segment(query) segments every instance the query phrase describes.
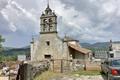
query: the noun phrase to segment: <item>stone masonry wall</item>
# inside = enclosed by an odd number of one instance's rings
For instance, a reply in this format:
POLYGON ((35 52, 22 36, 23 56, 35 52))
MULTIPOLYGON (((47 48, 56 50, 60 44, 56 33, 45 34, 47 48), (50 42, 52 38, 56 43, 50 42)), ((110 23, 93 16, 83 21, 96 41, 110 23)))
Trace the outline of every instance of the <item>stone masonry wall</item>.
POLYGON ((38 61, 46 59, 44 57, 44 55, 51 55, 53 59, 58 59, 67 58, 68 56, 67 52, 68 54, 68 50, 67 49, 66 51, 67 47, 63 47, 68 45, 66 43, 62 43, 64 42, 60 39, 59 38, 56 33, 50 33, 48 34, 41 34, 40 37, 38 47, 37 45, 38 49, 35 51, 34 55, 34 59, 32 60, 38 61), (49 40, 49 45, 47 45, 47 43, 49 40))

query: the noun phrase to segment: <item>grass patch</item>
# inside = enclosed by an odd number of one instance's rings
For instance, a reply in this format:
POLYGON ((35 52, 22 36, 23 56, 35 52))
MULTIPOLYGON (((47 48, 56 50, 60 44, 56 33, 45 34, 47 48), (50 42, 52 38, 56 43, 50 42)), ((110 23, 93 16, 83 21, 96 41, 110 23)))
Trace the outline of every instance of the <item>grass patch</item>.
POLYGON ((74 72, 68 73, 57 73, 50 71, 43 72, 43 73, 37 76, 36 76, 34 80, 49 80, 54 78, 58 78, 64 76, 70 76, 73 77, 71 76, 75 77, 74 76, 78 77, 82 75, 87 75, 85 76, 89 75, 92 76, 97 75, 101 75, 101 71, 87 71, 83 70, 79 70, 74 72))
POLYGON ((95 71, 87 71, 83 70, 79 70, 71 73, 72 75, 76 74, 81 75, 101 75, 101 71, 93 70, 95 71))
POLYGON ((37 76, 36 76, 34 80, 48 80, 52 78, 61 76, 61 74, 60 73, 56 73, 49 71, 45 71, 47 72, 44 72, 41 74, 37 76))

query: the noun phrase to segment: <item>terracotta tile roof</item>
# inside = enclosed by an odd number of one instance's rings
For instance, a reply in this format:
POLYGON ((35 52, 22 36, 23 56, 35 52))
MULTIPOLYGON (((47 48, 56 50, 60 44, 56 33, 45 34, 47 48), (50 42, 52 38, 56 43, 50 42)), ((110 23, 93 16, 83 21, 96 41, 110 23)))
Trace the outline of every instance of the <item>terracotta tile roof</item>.
POLYGON ((70 44, 69 42, 68 46, 81 53, 86 54, 90 53, 92 51, 85 48, 80 47, 74 44, 70 44))

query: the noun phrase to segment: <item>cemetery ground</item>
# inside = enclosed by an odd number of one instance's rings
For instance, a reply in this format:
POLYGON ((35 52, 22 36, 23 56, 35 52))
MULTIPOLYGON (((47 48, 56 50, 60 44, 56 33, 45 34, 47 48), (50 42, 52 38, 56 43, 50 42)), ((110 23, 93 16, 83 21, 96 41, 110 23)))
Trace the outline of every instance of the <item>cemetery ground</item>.
POLYGON ((34 80, 106 80, 106 78, 104 74, 102 74, 100 70, 90 71, 78 70, 78 71, 66 73, 57 73, 50 71, 43 72, 43 73, 36 76, 34 80))

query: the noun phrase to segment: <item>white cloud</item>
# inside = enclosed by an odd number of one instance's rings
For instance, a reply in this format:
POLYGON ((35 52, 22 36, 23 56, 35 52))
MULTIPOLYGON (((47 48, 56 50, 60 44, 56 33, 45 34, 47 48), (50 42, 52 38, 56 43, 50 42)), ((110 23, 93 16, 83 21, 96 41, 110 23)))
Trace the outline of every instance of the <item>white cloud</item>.
MULTIPOLYGON (((19 4, 14 1, 12 1, 11 4, 13 6, 20 10, 19 12, 23 13, 24 14, 30 19, 36 22, 37 21, 35 16, 33 16, 35 15, 31 13, 24 8, 22 8, 19 4)), ((19 13, 18 12, 18 14, 19 14, 19 13)))
MULTIPOLYGON (((71 0, 64 0, 67 2, 65 2, 62 0, 53 0, 51 1, 50 2, 50 7, 55 11, 58 16, 58 27, 60 34, 64 35, 66 33, 68 35, 83 41, 109 41, 109 39, 111 39, 118 40, 120 36, 116 36, 114 35, 120 34, 119 29, 119 25, 120 18, 119 20, 120 14, 120 1, 118 0, 77 0, 79 1, 71 0)), ((1 0, 0 3, 0 11, 6 20, 8 23, 9 21, 9 28, 11 31, 21 33, 22 37, 24 35, 29 36, 33 34, 34 35, 39 34, 40 29, 39 31, 40 26, 39 25, 40 22, 39 18, 41 14, 44 10, 46 8, 46 4, 47 4, 46 0, 1 0)))
MULTIPOLYGON (((4 9, 0 11, 2 12, 1 13, 6 20, 8 23, 9 21, 9 27, 11 31, 15 32, 16 31, 16 27, 15 26, 9 19, 9 17, 6 13, 5 11, 4 13, 4 9)), ((5 7, 9 7, 11 6, 7 6, 5 7)))
POLYGON ((0 0, 0 10, 1 10, 6 7, 7 3, 8 5, 8 0, 0 0))
MULTIPOLYGON (((65 29, 68 29, 69 27, 76 28, 74 29, 78 30, 82 31, 83 29, 86 30, 86 27, 84 26, 87 26, 87 28, 91 27, 92 22, 90 21, 89 17, 82 12, 81 11, 77 11, 74 7, 70 7, 66 8, 65 6, 67 6, 59 1, 55 0, 54 0, 52 4, 56 4, 57 5, 53 5, 56 7, 51 6, 55 9, 55 11, 58 15, 59 16, 63 17, 62 18, 62 23, 66 25, 68 28, 67 28, 64 26, 63 26, 65 29)), ((59 23, 58 21, 58 23, 59 25, 58 26, 60 27, 63 27, 61 26, 59 26, 60 25, 62 25, 60 24, 59 23)), ((67 33, 70 33, 68 34, 72 33, 72 31, 67 33)))
POLYGON ((10 29, 14 32, 17 30, 15 25, 12 23, 10 23, 10 29))
MULTIPOLYGON (((33 14, 25 9, 26 8, 23 8, 17 3, 13 0, 14 1, 10 1, 9 4, 6 5, 6 7, 3 7, 5 8, 1 10, 1 12, 6 20, 7 21, 9 22, 9 26, 10 30, 14 32, 19 29, 22 31, 27 30, 27 28, 30 26, 23 25, 27 27, 25 28, 24 26, 24 28, 21 26, 20 25, 24 24, 25 23, 23 19, 27 18, 29 20, 34 21, 31 23, 37 23, 38 20, 37 19, 35 14, 33 14), (23 22, 21 24, 18 23, 23 22), (19 24, 19 26, 17 25, 19 24), (15 26, 16 25, 18 26, 15 26)), ((27 23, 29 24, 28 21, 27 23)), ((34 29, 34 26, 33 27, 34 29)))

